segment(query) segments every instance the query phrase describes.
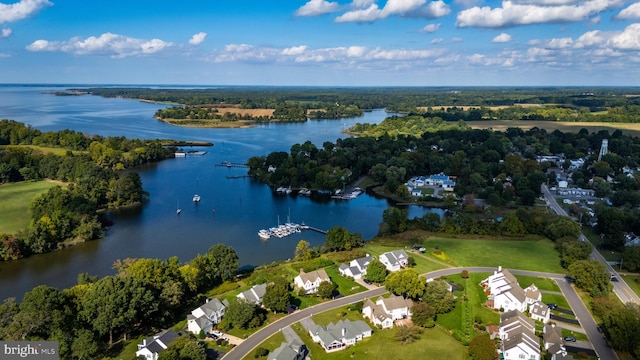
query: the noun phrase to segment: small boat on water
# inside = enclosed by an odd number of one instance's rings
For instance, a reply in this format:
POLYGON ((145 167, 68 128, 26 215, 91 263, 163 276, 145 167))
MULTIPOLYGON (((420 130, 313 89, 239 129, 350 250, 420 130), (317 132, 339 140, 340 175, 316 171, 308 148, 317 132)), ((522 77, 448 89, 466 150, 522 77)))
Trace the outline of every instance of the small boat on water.
POLYGON ((262 239, 266 240, 270 238, 271 236, 270 231, 268 230, 262 229, 258 231, 258 236, 262 239))
POLYGON ((200 195, 197 195, 197 194, 193 196, 193 202, 196 203, 200 202, 200 195))
POLYGON ((179 201, 177 201, 177 206, 176 213, 178 216, 181 212, 181 210, 179 206, 179 201))
POLYGON ((311 190, 306 188, 302 188, 304 189, 299 190, 298 194, 304 196, 310 196, 311 194, 311 190))

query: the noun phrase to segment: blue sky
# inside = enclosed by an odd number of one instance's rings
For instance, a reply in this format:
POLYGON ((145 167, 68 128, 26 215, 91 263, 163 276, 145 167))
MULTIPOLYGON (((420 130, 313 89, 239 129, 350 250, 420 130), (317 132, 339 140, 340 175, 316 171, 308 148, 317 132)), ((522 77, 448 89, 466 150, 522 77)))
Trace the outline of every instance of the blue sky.
POLYGON ((183 0, 179 1, 147 0, 23 0, 11 2, 0 0, 0 83, 165 84, 222 85, 389 86, 640 86, 640 2, 617 0, 365 0, 340 1, 318 0, 183 0))

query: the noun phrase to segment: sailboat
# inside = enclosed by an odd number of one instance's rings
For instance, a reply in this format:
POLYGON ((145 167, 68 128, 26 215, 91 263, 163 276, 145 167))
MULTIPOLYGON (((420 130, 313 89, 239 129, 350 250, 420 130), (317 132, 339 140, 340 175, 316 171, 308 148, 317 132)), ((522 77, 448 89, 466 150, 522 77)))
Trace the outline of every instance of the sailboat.
POLYGON ((179 200, 177 202, 177 206, 176 213, 178 216, 181 212, 181 210, 179 206, 179 200))

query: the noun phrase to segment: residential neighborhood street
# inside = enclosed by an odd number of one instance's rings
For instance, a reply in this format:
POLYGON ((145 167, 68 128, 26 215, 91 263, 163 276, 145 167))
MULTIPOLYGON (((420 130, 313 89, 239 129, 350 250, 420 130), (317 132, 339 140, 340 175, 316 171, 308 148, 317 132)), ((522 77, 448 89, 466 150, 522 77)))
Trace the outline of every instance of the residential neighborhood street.
MULTIPOLYGON (((381 295, 387 292, 384 287, 375 289, 325 302, 306 309, 300 310, 273 323, 256 332, 226 354, 222 359, 229 360, 241 360, 256 347, 272 335, 286 327, 312 315, 377 296, 381 295)), ((565 275, 561 274, 509 269, 515 275, 522 275, 538 277, 546 277, 556 280, 562 292, 593 346, 600 359, 617 359, 615 352, 607 345, 606 341, 597 329, 597 324, 569 282, 565 279, 565 275)), ((472 272, 494 272, 497 268, 489 267, 469 267, 465 268, 450 268, 433 271, 423 275, 427 278, 435 278, 460 273, 463 269, 472 272)))

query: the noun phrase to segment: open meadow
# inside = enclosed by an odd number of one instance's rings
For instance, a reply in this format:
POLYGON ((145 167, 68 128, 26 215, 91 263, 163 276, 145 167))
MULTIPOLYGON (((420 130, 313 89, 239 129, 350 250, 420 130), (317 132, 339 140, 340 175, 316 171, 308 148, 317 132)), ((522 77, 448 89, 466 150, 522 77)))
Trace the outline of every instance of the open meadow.
POLYGON ((0 185, 0 213, 3 214, 3 219, 0 223, 0 233, 13 234, 19 231, 27 228, 30 220, 30 206, 32 201, 39 195, 46 192, 51 188, 58 185, 56 183, 47 181, 24 181, 26 182, 10 183, 0 185))
POLYGON ((556 130, 564 132, 572 132, 576 133, 584 128, 591 132, 597 132, 601 130, 606 130, 611 133, 616 130, 620 130, 627 135, 636 136, 640 136, 640 123, 601 122, 571 122, 549 121, 523 120, 510 120, 506 121, 500 120, 470 121, 466 124, 473 129, 492 129, 496 131, 504 131, 508 128, 513 127, 517 127, 526 130, 536 127, 543 129, 549 132, 556 130))

